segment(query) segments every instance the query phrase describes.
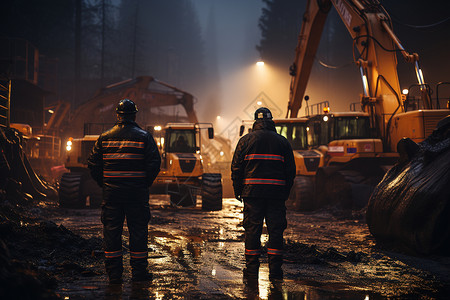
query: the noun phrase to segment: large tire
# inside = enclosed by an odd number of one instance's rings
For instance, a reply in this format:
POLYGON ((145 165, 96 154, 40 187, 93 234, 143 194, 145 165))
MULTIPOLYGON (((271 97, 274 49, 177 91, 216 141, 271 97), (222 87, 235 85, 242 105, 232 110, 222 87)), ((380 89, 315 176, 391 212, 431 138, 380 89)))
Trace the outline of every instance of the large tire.
POLYGON ((374 171, 379 171, 373 166, 367 167, 372 172, 363 172, 359 170, 345 169, 340 169, 337 167, 324 167, 319 169, 316 175, 315 194, 315 201, 317 204, 317 208, 321 208, 329 206, 334 206, 343 209, 360 209, 367 205, 370 196, 374 188, 381 179, 381 175, 374 171))
POLYGON ((318 209, 326 207, 330 205, 331 201, 329 196, 327 184, 328 184, 328 177, 335 172, 336 172, 336 168, 332 167, 322 167, 317 170, 315 177, 314 198, 315 208, 318 209))
POLYGON ((303 176, 297 176, 294 180, 293 186, 288 200, 286 203, 287 208, 291 210, 298 211, 309 211, 315 209, 314 200, 314 190, 313 181, 311 177, 303 176))
POLYGON ((201 191, 202 199, 202 210, 207 211, 217 211, 222 209, 222 195, 223 191, 221 173, 205 173, 202 177, 202 187, 201 191))
POLYGON ((170 196, 171 205, 177 207, 177 206, 186 207, 194 207, 196 206, 197 198, 196 194, 193 190, 188 187, 180 184, 176 190, 169 190, 168 193, 170 196))
POLYGON ((81 173, 76 173, 73 172, 69 173, 65 173, 62 175, 59 187, 59 206, 65 208, 81 208, 85 207, 85 199, 81 192, 81 185, 83 174, 81 173))

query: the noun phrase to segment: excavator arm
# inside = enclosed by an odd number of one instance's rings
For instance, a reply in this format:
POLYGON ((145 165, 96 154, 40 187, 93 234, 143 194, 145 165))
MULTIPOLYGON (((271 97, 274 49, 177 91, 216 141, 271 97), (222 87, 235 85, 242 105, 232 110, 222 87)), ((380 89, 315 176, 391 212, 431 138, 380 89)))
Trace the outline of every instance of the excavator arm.
POLYGON ((419 83, 423 92, 424 108, 431 108, 431 101, 427 92, 421 71, 418 64, 418 55, 408 53, 393 32, 390 18, 385 10, 377 0, 308 0, 298 41, 295 60, 291 68, 291 81, 287 117, 297 117, 298 111, 301 107, 303 98, 327 15, 331 5, 335 7, 342 21, 346 27, 353 40, 354 47, 354 62, 359 67, 363 86, 363 93, 361 97, 361 103, 365 111, 370 114, 373 128, 377 131, 380 136, 386 136, 391 117, 395 114, 404 111, 400 100, 401 92, 397 71, 396 51, 402 54, 406 61, 414 63, 419 83))
POLYGON ((78 106, 68 122, 69 126, 65 132, 70 136, 82 136, 85 123, 98 123, 113 124, 116 120, 116 115, 114 110, 119 100, 124 98, 128 98, 134 101, 139 108, 138 121, 145 125, 148 120, 155 121, 151 116, 151 108, 182 105, 186 112, 189 122, 198 123, 198 120, 194 110, 194 103, 192 95, 175 87, 149 76, 143 76, 127 80, 113 84, 101 89, 90 99, 84 103, 78 106))
POLYGON ((294 63, 290 66, 290 75, 292 76, 290 86, 290 92, 287 113, 286 117, 295 118, 302 105, 303 98, 311 71, 313 64, 315 55, 317 51, 325 22, 329 11, 331 7, 331 2, 327 0, 325 1, 308 0, 307 2, 306 11, 303 16, 303 20, 300 33, 298 37, 298 41, 296 49, 296 54, 294 63))

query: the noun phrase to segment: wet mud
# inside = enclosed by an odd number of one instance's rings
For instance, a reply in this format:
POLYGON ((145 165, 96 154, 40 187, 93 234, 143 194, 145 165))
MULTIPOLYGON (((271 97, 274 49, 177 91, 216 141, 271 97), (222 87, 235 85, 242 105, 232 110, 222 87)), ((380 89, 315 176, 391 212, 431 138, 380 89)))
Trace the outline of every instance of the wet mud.
MULTIPOLYGON (((285 277, 283 282, 270 282, 268 276, 267 255, 262 254, 259 281, 256 285, 244 285, 242 279, 244 230, 242 226, 242 204, 234 199, 224 199, 223 211, 205 212, 199 208, 174 208, 167 205, 168 201, 164 196, 152 196, 150 200, 152 215, 152 220, 149 226, 149 264, 154 277, 153 282, 136 284, 131 282, 126 225, 124 232, 124 283, 120 285, 109 285, 103 267, 104 258, 101 243, 102 228, 99 209, 61 209, 54 203, 40 203, 37 207, 25 209, 2 207, 0 217, 0 234, 10 254, 8 274, 29 274, 36 282, 35 299, 377 299, 445 299, 450 293, 450 258, 442 256, 417 257, 399 253, 396 249, 380 249, 365 224, 364 211, 345 214, 339 211, 322 211, 311 213, 287 212, 288 227, 285 233, 286 251, 284 267, 285 277)), ((263 246, 268 239, 265 229, 262 238, 263 246)))

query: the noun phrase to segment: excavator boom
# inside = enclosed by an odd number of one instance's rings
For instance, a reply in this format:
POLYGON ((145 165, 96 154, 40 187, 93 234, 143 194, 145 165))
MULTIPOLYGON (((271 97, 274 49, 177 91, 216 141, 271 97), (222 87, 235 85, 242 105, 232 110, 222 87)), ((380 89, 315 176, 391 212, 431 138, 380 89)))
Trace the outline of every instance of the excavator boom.
POLYGON ((161 115, 162 120, 156 120, 155 113, 151 109, 181 105, 184 109, 186 113, 188 122, 199 123, 194 110, 194 101, 192 95, 175 87, 149 76, 141 76, 134 79, 127 80, 110 85, 101 89, 90 99, 79 106, 71 116, 68 123, 69 126, 66 131, 67 135, 78 137, 83 135, 84 124, 95 123, 113 124, 116 120, 115 112, 114 110, 119 100, 124 98, 128 98, 134 101, 137 105, 140 111, 137 122, 145 125, 149 124, 149 120, 155 122, 164 123, 175 120, 171 119, 166 120, 161 115))

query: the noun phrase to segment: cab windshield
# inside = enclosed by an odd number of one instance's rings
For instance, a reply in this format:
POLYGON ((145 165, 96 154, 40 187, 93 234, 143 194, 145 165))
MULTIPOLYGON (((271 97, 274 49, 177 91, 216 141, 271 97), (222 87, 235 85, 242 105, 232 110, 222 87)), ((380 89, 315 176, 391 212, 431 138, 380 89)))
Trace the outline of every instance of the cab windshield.
POLYGON ((369 122, 369 118, 365 116, 348 116, 342 117, 326 116, 321 115, 311 119, 309 122, 309 129, 308 133, 309 137, 309 145, 313 147, 317 147, 321 145, 326 145, 332 141, 336 140, 353 139, 364 139, 371 138, 369 122))
POLYGON ((369 119, 366 117, 336 117, 334 127, 335 125, 334 136, 334 140, 351 139, 361 139, 370 138, 369 119))
POLYGON ((284 124, 275 124, 276 132, 285 137, 290 143, 293 150, 303 150, 308 148, 307 139, 306 128, 306 124, 297 124, 288 123, 284 124))
POLYGON ((196 149, 195 144, 196 146, 195 139, 195 132, 192 130, 170 130, 167 134, 167 152, 178 153, 195 153, 196 149))

